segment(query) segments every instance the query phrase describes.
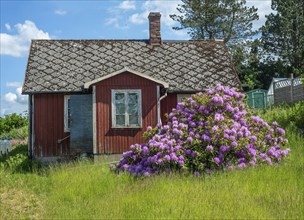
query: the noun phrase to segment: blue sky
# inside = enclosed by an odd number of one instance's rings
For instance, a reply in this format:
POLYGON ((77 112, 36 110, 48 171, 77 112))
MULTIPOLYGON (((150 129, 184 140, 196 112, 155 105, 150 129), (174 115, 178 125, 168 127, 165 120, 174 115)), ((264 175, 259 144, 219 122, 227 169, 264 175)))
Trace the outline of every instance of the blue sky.
MULTIPOLYGON (((0 36, 1 56, 0 55, 1 87, 0 114, 1 116, 15 112, 20 113, 27 110, 27 97, 20 94, 26 66, 29 47, 31 39, 147 39, 149 34, 148 31, 148 21, 147 16, 150 11, 158 11, 162 13, 161 22, 161 31, 162 39, 171 40, 187 40, 189 37, 185 30, 176 31, 171 28, 178 25, 168 15, 177 13, 176 7, 182 2, 179 0, 168 0, 156 1, 150 0, 108 1, 104 0, 88 1, 28 1, 0 0, 0 28, 1 32, 0 36)), ((246 0, 249 6, 253 5, 259 9, 260 20, 254 23, 255 28, 260 27, 265 21, 265 16, 271 12, 270 4, 272 0, 246 0)))

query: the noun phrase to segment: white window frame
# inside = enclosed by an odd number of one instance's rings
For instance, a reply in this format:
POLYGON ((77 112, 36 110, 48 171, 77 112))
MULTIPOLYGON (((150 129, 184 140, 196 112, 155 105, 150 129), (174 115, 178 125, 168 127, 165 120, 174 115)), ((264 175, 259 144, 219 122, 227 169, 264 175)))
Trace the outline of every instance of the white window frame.
POLYGON ((64 132, 70 132, 69 122, 70 118, 69 111, 70 106, 68 106, 69 101, 70 99, 70 95, 65 95, 64 98, 64 132))
POLYGON ((177 94, 177 101, 178 103, 183 102, 183 99, 186 98, 190 98, 192 94, 177 94))
POLYGON ((131 89, 119 90, 113 89, 111 90, 112 102, 112 112, 111 110, 112 116, 112 128, 142 128, 142 99, 141 90, 139 89, 131 89), (129 125, 128 103, 128 93, 137 93, 138 95, 138 125, 129 125), (115 98, 115 94, 117 93, 124 93, 126 98, 125 99, 125 125, 117 125, 116 122, 116 113, 115 98))

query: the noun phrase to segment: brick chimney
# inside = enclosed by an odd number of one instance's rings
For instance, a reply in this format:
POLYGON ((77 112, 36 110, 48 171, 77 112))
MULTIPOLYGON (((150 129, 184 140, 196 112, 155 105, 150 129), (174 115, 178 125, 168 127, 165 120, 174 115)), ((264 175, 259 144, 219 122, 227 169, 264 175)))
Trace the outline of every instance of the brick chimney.
POLYGON ((148 15, 149 21, 149 30, 150 36, 149 41, 150 45, 156 46, 161 44, 161 40, 160 25, 160 20, 161 14, 158 12, 150 12, 149 17, 148 15))

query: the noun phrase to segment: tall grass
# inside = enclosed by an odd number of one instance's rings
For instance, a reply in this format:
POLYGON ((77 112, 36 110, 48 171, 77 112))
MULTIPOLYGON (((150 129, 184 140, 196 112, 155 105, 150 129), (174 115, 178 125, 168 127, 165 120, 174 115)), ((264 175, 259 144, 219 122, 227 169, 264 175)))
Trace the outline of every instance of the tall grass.
POLYGON ((53 186, 47 205, 48 209, 46 216, 53 218, 71 218, 75 219, 92 218, 116 219, 137 218, 147 219, 154 218, 196 218, 201 219, 205 218, 228 219, 261 218, 304 218, 304 189, 303 185, 304 181, 304 154, 303 150, 304 140, 292 132, 288 130, 292 152, 289 158, 278 166, 265 166, 238 171, 219 173, 198 178, 192 176, 172 175, 155 176, 151 178, 135 179, 127 175, 121 175, 117 176, 109 172, 107 167, 95 165, 74 165, 52 170, 51 177, 53 186))
MULTIPOLYGON (((9 169, 4 166, 0 166, 0 209, 0 219, 24 218, 39 219, 137 219, 168 218, 175 219, 179 218, 188 219, 263 219, 267 218, 274 219, 304 219, 304 138, 299 135, 294 125, 288 125, 286 130, 291 150, 290 155, 278 165, 257 167, 227 172, 215 173, 211 175, 198 177, 175 174, 136 179, 128 175, 116 175, 110 172, 107 165, 98 164, 91 162, 78 162, 71 164, 59 165, 37 170, 27 169, 14 169, 14 162, 9 169)), ((265 112, 262 116, 269 122, 280 114, 265 112)), ((2 158, 1 164, 8 162, 9 158, 2 158)), ((23 151, 15 150, 16 155, 23 151)), ((280 111, 276 108, 268 111, 280 111)), ((21 166, 27 168, 27 163, 21 166)), ((17 160, 16 165, 20 164, 17 160)))

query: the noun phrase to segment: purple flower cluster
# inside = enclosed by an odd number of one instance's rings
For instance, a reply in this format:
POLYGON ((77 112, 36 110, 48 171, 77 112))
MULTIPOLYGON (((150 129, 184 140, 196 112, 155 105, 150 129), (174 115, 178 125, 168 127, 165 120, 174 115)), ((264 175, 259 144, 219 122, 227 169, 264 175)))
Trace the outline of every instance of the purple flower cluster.
POLYGON ((229 170, 233 169, 244 168, 248 166, 256 166, 261 163, 270 164, 276 163, 289 153, 290 149, 284 149, 284 147, 289 141, 283 137, 286 132, 275 122, 269 124, 259 117, 251 115, 243 101, 244 95, 233 90, 219 85, 215 89, 211 89, 204 94, 200 93, 194 95, 183 102, 179 103, 175 109, 169 114, 167 125, 159 125, 155 128, 148 127, 146 136, 151 137, 146 144, 136 144, 131 146, 129 151, 124 153, 119 163, 112 168, 115 172, 125 171, 134 175, 147 176, 164 172, 179 171, 188 171, 197 176, 203 173, 211 173, 212 170, 221 169, 225 169, 229 170))

